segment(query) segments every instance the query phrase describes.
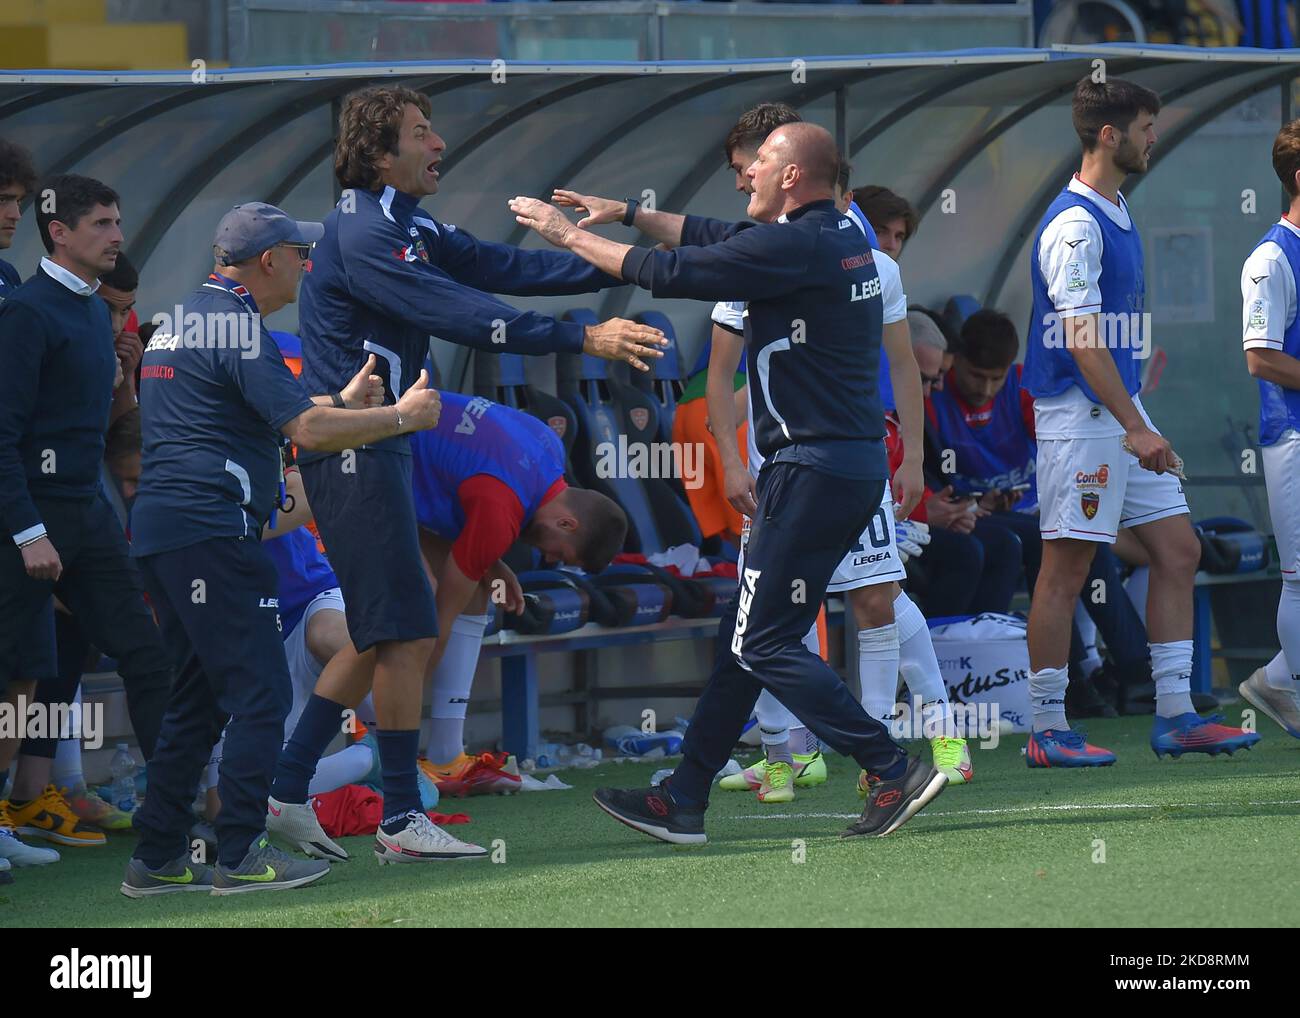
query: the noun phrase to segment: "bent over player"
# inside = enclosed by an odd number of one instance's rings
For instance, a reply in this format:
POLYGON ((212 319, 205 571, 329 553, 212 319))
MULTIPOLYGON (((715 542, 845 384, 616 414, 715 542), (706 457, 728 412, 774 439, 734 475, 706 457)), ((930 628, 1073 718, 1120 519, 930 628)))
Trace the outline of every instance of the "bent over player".
MULTIPOLYGON (((465 712, 488 619, 485 614, 490 594, 510 612, 522 610, 522 593, 513 573, 500 559, 517 539, 538 548, 546 557, 596 573, 604 569, 623 546, 627 525, 625 513, 614 501, 596 492, 568 487, 563 479, 564 455, 560 439, 546 424, 525 413, 484 399, 446 392, 439 425, 412 445, 414 514, 419 526, 419 551, 436 588, 437 613, 444 622, 433 653, 420 675, 430 674, 432 707, 427 754, 429 777, 453 794, 467 781, 472 760, 462 753, 465 712)), ((326 859, 346 857, 346 853, 323 834, 308 801, 308 784, 335 730, 322 734, 300 720, 281 757, 270 801, 268 829, 292 840, 305 853, 326 859)), ((305 710, 339 717, 358 705, 372 686, 369 671, 335 667, 333 661, 323 674, 305 710)), ((447 837, 447 843, 436 848, 442 858, 472 856, 485 850, 447 837)))

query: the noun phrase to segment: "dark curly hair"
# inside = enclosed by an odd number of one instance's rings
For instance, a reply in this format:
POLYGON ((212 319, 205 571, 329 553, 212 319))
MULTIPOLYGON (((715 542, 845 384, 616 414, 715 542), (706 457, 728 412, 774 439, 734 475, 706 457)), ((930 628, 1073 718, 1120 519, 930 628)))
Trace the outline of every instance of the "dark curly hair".
POLYGON ((414 105, 428 118, 431 113, 431 103, 428 96, 404 86, 373 86, 352 93, 345 98, 340 116, 334 167, 335 175, 340 187, 376 190, 380 185, 380 176, 375 164, 384 153, 396 154, 405 105, 414 105))
POLYGON ((779 102, 763 102, 746 111, 728 133, 724 143, 724 158, 729 165, 736 150, 754 151, 762 144, 770 133, 780 127, 802 121, 800 114, 787 104, 779 102))
POLYGON ((31 153, 26 149, 5 139, 0 139, 0 189, 15 185, 20 186, 29 197, 33 191, 38 177, 33 162, 31 153))

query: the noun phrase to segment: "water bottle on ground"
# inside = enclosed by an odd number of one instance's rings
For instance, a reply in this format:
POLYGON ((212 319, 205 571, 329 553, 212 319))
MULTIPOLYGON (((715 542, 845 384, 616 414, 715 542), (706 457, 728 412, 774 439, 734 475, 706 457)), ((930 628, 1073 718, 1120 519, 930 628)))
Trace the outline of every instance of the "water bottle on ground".
POLYGON ((110 764, 112 783, 110 787, 110 800, 112 805, 125 812, 132 812, 136 809, 135 786, 135 777, 138 767, 126 743, 119 743, 110 764))

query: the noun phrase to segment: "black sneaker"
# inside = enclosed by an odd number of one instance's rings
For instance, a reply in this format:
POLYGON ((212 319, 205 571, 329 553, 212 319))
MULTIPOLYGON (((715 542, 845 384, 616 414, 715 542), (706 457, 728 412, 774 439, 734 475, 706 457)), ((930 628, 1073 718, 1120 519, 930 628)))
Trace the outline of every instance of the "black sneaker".
POLYGON ((942 792, 948 782, 945 775, 919 757, 910 757, 905 774, 891 781, 869 773, 866 777, 869 789, 867 802, 860 819, 843 832, 842 837, 863 835, 881 837, 892 833, 942 792))
POLYGON ((1155 684, 1152 680, 1136 684, 1121 686, 1119 691, 1118 705, 1119 713, 1124 716, 1145 715, 1151 715, 1155 713, 1156 709, 1155 697, 1156 693, 1155 684))
POLYGON ((1104 700, 1091 680, 1074 675, 1070 677, 1065 696, 1065 712, 1068 719, 1101 718, 1113 718, 1118 716, 1116 708, 1104 700))
POLYGON ((665 782, 653 787, 629 790, 610 788, 597 789, 592 797, 600 808, 620 822, 659 840, 680 845, 703 845, 708 841, 703 828, 705 806, 690 808, 679 806, 673 799, 665 782))

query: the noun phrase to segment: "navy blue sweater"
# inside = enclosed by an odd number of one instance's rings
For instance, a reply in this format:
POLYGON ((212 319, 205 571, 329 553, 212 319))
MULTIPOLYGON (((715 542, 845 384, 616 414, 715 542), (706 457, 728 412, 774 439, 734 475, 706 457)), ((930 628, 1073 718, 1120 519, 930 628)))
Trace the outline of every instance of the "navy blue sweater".
MULTIPOLYGON (((377 355, 377 371, 384 379, 388 403, 393 403, 416 380, 427 356, 429 336, 492 352, 532 354, 581 351, 584 327, 531 312, 523 312, 489 295, 495 293, 529 296, 593 292, 623 283, 566 252, 530 250, 481 241, 461 229, 432 220, 414 197, 389 187, 379 192, 357 190, 346 196, 324 221, 325 235, 314 249, 312 269, 302 284, 299 321, 303 355, 302 381, 313 395, 340 391, 360 369, 369 353, 377 355)), ((410 436, 400 434, 377 445, 410 455, 410 436)), ((304 452, 299 459, 305 463, 324 454, 304 452)))
POLYGON ((0 301, 2 301, 21 284, 21 277, 12 264, 0 258, 0 301))
POLYGON ((693 216, 686 216, 680 246, 670 252, 635 248, 627 254, 622 265, 623 277, 661 297, 748 301, 745 331, 748 374, 753 390, 755 439, 763 457, 794 461, 848 477, 888 478, 883 411, 877 387, 883 324, 883 297, 871 249, 861 230, 828 199, 809 203, 789 213, 784 222, 731 224, 693 216))
POLYGON ((117 362, 107 304, 96 296, 77 295, 42 269, 0 303, 0 520, 9 536, 40 534, 43 524, 33 498, 90 499, 98 488, 117 362))

